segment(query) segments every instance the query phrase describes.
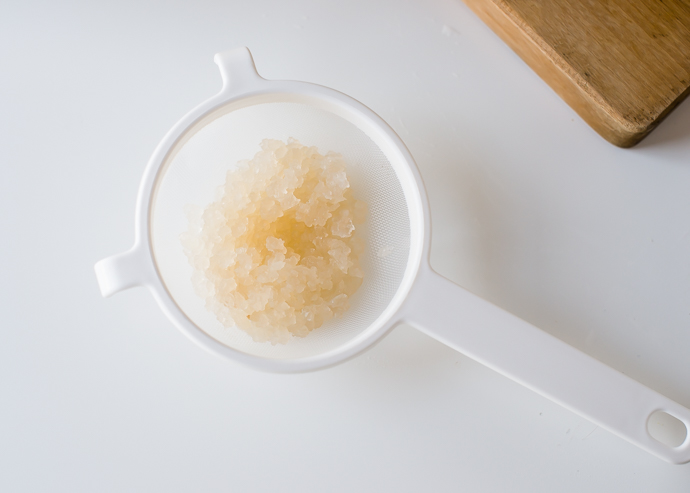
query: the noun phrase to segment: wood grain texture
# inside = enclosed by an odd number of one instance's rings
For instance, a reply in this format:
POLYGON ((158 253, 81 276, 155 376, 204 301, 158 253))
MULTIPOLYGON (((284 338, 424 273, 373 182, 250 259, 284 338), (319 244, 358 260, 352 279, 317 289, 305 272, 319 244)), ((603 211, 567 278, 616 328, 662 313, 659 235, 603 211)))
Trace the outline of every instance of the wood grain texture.
POLYGON ((690 1, 676 0, 464 0, 467 5, 491 28, 595 130, 612 144, 630 148, 641 140, 678 104, 690 93, 690 1))

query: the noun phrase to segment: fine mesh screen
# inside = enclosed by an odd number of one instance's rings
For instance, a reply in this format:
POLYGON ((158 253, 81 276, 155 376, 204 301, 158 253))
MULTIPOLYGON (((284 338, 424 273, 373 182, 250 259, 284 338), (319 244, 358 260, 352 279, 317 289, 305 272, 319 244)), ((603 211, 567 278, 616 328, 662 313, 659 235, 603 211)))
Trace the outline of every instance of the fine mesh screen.
POLYGON ((152 206, 151 235, 154 257, 163 282, 176 303, 191 321, 209 335, 225 345, 252 355, 279 359, 309 357, 329 351, 348 342, 376 323, 397 292, 408 264, 410 252, 410 220, 405 196, 395 168, 374 141, 355 125, 327 110, 308 104, 289 102, 264 102, 228 111, 219 110, 220 116, 200 128, 175 150, 158 178, 152 206), (363 284, 351 299, 351 305, 344 315, 333 319, 303 338, 293 337, 286 345, 254 342, 249 335, 234 327, 226 329, 204 305, 204 300, 196 295, 191 280, 193 270, 183 250, 179 236, 189 228, 187 212, 190 206, 204 208, 217 197, 217 190, 224 182, 227 171, 234 168, 238 161, 252 158, 260 148, 259 143, 266 138, 285 140, 295 138, 305 145, 317 147, 322 154, 332 151, 341 153, 345 159, 353 196, 368 203, 367 223, 357 228, 367 245, 361 263, 364 274, 363 284))

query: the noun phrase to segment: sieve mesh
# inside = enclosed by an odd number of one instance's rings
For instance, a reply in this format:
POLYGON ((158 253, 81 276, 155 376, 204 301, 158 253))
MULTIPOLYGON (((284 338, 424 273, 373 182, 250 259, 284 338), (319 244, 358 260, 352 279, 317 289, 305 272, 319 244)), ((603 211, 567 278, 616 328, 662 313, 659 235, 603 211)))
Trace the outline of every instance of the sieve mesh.
POLYGON ((171 154, 159 173, 153 198, 150 231, 154 259, 164 285, 179 308, 195 325, 222 344, 254 356, 282 359, 302 358, 324 353, 343 345, 375 325, 398 291, 407 266, 410 253, 410 219, 404 193, 396 169, 384 153, 365 132, 352 123, 328 110, 303 103, 278 101, 258 103, 232 109, 224 108, 205 120, 206 124, 194 129, 171 154), (331 151, 342 153, 348 166, 347 173, 355 197, 366 202, 369 208, 367 223, 357 229, 366 243, 366 250, 360 261, 364 274, 363 284, 351 299, 351 306, 344 315, 328 322, 304 338, 293 338, 285 345, 255 342, 244 332, 234 327, 226 329, 204 305, 204 300, 196 295, 191 280, 193 271, 183 251, 179 236, 189 228, 188 213, 189 206, 203 208, 215 199, 228 171, 240 160, 253 158, 264 138, 286 140, 291 137, 298 139, 302 144, 317 147, 322 154, 331 151))

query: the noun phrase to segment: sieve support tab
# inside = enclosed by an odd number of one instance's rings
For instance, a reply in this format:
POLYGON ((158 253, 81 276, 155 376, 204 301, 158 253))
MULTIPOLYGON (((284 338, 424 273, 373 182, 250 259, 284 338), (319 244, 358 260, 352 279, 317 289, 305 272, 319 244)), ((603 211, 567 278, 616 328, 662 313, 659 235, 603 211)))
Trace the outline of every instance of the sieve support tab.
POLYGON ((214 57, 214 62, 218 65, 223 83, 221 93, 240 94, 255 89, 266 81, 257 72, 253 58, 249 49, 245 47, 235 49, 217 53, 214 57))
POLYGON ((123 253, 106 258, 96 263, 94 267, 100 290, 103 297, 108 297, 120 291, 136 286, 145 285, 149 278, 148 274, 150 270, 150 260, 143 255, 143 250, 140 244, 136 244, 131 249, 123 253))

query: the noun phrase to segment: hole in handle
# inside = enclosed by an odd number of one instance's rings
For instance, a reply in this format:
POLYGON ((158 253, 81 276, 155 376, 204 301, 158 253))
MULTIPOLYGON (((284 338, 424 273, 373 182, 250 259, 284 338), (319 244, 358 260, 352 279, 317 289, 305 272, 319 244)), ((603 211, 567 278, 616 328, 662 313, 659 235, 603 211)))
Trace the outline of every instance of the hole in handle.
POLYGON ((653 438, 666 445, 673 447, 678 447, 684 442, 688 434, 688 430, 686 426, 683 422, 671 415, 663 411, 656 411, 650 415, 647 424, 648 431, 653 438))

